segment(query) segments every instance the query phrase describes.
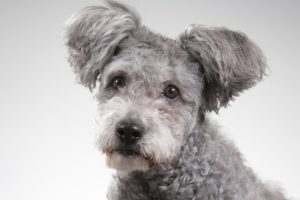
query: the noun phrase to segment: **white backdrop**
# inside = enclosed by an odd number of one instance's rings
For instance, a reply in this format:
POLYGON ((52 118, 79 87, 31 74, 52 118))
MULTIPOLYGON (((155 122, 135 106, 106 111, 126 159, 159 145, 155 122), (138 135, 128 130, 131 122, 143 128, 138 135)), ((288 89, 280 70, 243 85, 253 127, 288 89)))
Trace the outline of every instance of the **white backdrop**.
MULTIPOLYGON (((75 83, 74 76, 66 61, 66 51, 63 45, 62 33, 65 20, 74 12, 85 6, 100 3, 95 0, 57 0, 47 1, 29 0, 25 1, 1 0, 0 5, 0 147, 0 199, 8 200, 31 199, 29 200, 105 199, 105 194, 112 172, 106 168, 103 159, 94 147, 95 105, 88 90, 75 83)), ((261 0, 243 1, 235 0, 223 1, 205 0, 207 1, 193 0, 188 1, 178 0, 167 1, 159 0, 129 0, 128 3, 136 7, 142 16, 143 22, 156 31, 175 38, 188 24, 197 23, 209 25, 220 25, 245 32, 264 50, 271 70, 268 77, 256 87, 246 92, 226 109, 221 109, 219 116, 213 115, 223 127, 223 131, 236 142, 251 167, 265 180, 274 180, 283 186, 291 197, 300 199, 299 181, 300 175, 300 123, 299 119, 300 63, 299 58, 300 48, 299 1, 269 1, 261 0)))

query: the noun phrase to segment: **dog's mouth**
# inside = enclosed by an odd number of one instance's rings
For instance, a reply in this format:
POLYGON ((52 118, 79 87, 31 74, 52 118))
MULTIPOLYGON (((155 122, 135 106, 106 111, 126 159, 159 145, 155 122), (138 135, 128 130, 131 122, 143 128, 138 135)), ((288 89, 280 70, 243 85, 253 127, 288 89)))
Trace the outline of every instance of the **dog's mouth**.
POLYGON ((123 156, 124 157, 138 157, 136 156, 144 157, 137 148, 120 147, 116 148, 110 149, 109 150, 107 149, 103 151, 102 152, 108 156, 110 156, 117 153, 118 154, 123 156))
POLYGON ((113 152, 116 152, 124 156, 125 157, 131 157, 138 156, 142 155, 137 151, 132 149, 117 149, 113 152))
POLYGON ((115 169, 119 171, 128 172, 137 170, 140 171, 145 171, 149 169, 149 168, 153 166, 152 162, 137 149, 129 148, 117 148, 110 151, 106 151, 104 152, 107 156, 106 158, 107 166, 111 168, 115 169))
POLYGON ((128 148, 124 147, 126 148, 116 148, 108 150, 102 151, 105 154, 109 157, 110 157, 117 154, 123 157, 124 158, 126 158, 130 159, 131 158, 135 158, 139 157, 144 159, 148 161, 151 165, 152 166, 158 163, 149 155, 143 153, 137 148, 128 148))

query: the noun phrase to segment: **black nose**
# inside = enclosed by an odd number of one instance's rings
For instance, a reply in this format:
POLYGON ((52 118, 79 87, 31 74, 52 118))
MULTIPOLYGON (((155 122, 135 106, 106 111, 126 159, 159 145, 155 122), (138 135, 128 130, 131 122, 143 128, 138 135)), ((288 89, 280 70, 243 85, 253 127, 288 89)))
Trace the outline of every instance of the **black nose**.
POLYGON ((136 123, 122 121, 118 123, 116 129, 116 134, 119 139, 123 142, 127 144, 132 144, 136 142, 142 137, 144 130, 144 128, 140 125, 136 123))

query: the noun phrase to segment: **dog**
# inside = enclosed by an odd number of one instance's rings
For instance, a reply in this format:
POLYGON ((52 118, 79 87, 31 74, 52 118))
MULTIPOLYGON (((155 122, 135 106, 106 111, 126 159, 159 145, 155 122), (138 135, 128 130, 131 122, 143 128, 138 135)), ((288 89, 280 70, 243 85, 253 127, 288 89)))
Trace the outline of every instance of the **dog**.
POLYGON ((218 128, 209 118, 209 113, 218 111, 245 90, 250 88, 263 78, 267 66, 265 58, 259 47, 243 33, 230 30, 224 27, 208 27, 195 24, 191 25, 176 39, 169 38, 152 31, 142 24, 139 16, 135 10, 119 2, 106 0, 104 5, 86 7, 71 17, 67 23, 65 35, 69 61, 80 83, 95 92, 99 113, 97 129, 97 146, 106 156, 108 166, 118 171, 106 197, 111 200, 234 200, 282 200, 286 198, 281 189, 264 183, 245 165, 240 153, 232 143, 219 133, 218 128))

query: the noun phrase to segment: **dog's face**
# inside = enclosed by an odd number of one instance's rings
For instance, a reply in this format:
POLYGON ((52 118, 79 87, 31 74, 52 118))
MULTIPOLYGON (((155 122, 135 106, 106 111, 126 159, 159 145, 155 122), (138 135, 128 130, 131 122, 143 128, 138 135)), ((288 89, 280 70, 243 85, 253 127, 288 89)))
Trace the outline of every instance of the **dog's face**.
POLYGON ((70 62, 83 85, 87 86, 91 89, 95 88, 99 109, 97 132, 98 137, 97 144, 100 150, 106 154, 108 165, 121 171, 146 170, 152 166, 163 163, 169 163, 175 158, 183 143, 183 138, 199 125, 200 117, 209 111, 217 111, 219 107, 227 104, 229 100, 238 95, 242 91, 254 85, 261 77, 264 71, 264 60, 259 49, 244 35, 224 28, 207 28, 197 25, 190 26, 177 40, 170 39, 154 33, 142 26, 139 18, 135 12, 120 4, 113 1, 108 1, 106 6, 87 7, 73 17, 68 26, 66 36, 70 62))
POLYGON ((146 169, 150 166, 160 163, 166 163, 170 162, 177 152, 182 143, 184 133, 187 133, 194 126, 198 111, 200 95, 201 82, 197 65, 192 63, 187 66, 188 61, 186 55, 177 47, 165 46, 171 49, 158 50, 151 46, 143 43, 138 43, 129 47, 120 49, 118 54, 113 57, 111 61, 105 68, 101 74, 97 97, 99 104, 98 145, 101 150, 107 154, 108 164, 110 166, 125 171, 136 169, 146 169))

